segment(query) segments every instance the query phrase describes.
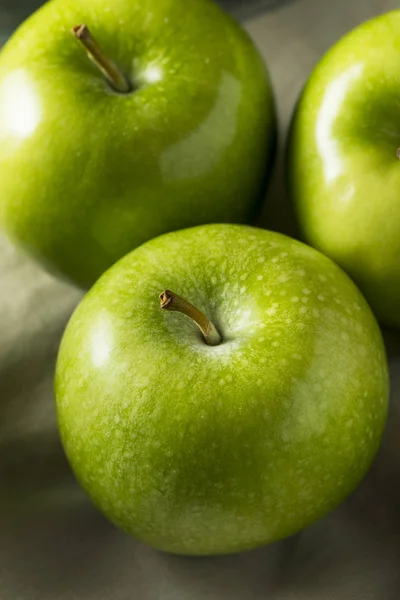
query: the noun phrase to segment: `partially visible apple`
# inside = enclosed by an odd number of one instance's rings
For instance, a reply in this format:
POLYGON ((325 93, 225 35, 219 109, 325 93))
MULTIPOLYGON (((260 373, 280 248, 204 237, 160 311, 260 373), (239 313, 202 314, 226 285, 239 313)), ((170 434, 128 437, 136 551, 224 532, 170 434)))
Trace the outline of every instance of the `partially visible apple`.
POLYGON ((400 327, 400 53, 400 11, 394 11, 363 24, 347 35, 328 52, 313 72, 302 95, 294 118, 289 149, 288 175, 291 192, 303 236, 311 244, 332 258, 350 274, 364 293, 381 322, 390 326, 400 327))
POLYGON ((275 120, 271 86, 263 61, 245 31, 210 0, 55 0, 48 3, 23 24, 0 54, 0 225, 51 268, 83 286, 91 285, 104 270, 137 245, 161 233, 206 222, 251 222, 264 196, 274 148, 275 120), (71 27, 86 23, 97 43, 94 53, 111 83, 90 60, 71 32, 71 27))
POLYGON ((277 540, 304 528, 341 502, 356 486, 368 468, 378 448, 386 418, 388 397, 387 363, 380 330, 366 302, 351 280, 330 260, 309 247, 276 233, 240 225, 207 225, 161 236, 130 253, 102 276, 80 304, 67 327, 59 353, 55 384, 59 425, 66 453, 79 481, 103 513, 134 536, 158 548, 176 553, 205 555, 241 551, 277 540), (162 311, 159 304, 159 292, 169 288, 162 296, 162 311))

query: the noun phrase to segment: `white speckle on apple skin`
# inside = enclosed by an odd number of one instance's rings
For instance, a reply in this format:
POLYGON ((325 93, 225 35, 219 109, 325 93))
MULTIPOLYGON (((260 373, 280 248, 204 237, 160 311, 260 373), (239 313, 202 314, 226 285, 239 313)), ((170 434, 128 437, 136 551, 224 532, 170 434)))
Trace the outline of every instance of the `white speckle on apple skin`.
POLYGON ((61 346, 56 379, 57 411, 65 449, 79 480, 98 506, 118 525, 152 545, 175 552, 202 554, 244 550, 294 533, 335 506, 356 486, 368 467, 379 444, 387 409, 387 367, 380 333, 367 305, 350 280, 329 260, 301 244, 274 233, 241 226, 215 225, 183 231, 154 240, 127 256, 101 278, 79 306, 68 327, 61 346), (157 295, 166 287, 185 297, 216 322, 225 342, 215 347, 207 346, 190 320, 179 314, 160 311, 157 295), (104 338, 102 330, 108 330, 108 361, 96 365, 94 343, 104 338), (220 264, 224 264, 225 282, 221 282, 220 264), (337 289, 333 298, 332 283, 337 289))

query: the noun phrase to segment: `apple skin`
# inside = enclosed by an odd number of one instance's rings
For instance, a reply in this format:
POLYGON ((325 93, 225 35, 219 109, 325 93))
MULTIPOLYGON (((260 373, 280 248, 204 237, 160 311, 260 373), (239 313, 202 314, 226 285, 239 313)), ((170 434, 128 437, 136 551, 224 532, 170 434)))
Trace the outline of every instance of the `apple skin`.
POLYGON ((55 384, 58 421, 66 454, 81 485, 107 518, 134 536, 159 549, 180 554, 205 555, 238 552, 275 541, 301 530, 339 504, 357 485, 366 472, 378 448, 387 415, 388 391, 387 361, 380 331, 372 312, 353 282, 333 262, 308 246, 277 233, 241 225, 205 225, 164 235, 131 252, 103 275, 80 303, 66 329, 58 357, 55 384), (202 309, 222 333, 224 342, 214 347, 206 345, 193 322, 183 315, 160 310, 158 295, 167 287, 202 309))
POLYGON ((47 4, 24 23, 0 54, 0 224, 6 232, 54 271, 84 287, 90 286, 110 265, 138 245, 164 232, 209 222, 250 222, 255 218, 264 197, 275 146, 276 128, 272 91, 265 65, 245 31, 210 0, 125 0, 55 0, 47 4), (131 94, 115 94, 70 31, 72 27, 85 22, 107 55, 128 74, 137 89, 131 94))
POLYGON ((299 101, 292 125, 288 153, 288 175, 289 185, 302 236, 306 241, 329 256, 351 275, 367 298, 379 320, 389 326, 400 327, 400 167, 397 150, 400 146, 399 84, 400 11, 394 11, 363 24, 348 34, 329 51, 314 70, 299 101))

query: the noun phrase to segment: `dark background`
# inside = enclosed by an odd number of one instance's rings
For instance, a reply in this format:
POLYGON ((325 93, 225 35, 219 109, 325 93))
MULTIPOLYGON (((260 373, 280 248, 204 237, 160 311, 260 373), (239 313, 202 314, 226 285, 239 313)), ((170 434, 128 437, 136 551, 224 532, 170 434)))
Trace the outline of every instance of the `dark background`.
MULTIPOLYGON (((5 38, 21 22, 31 13, 44 3, 42 0, 0 0, 0 40, 5 38)), ((219 4, 239 18, 243 18, 271 9, 294 0, 219 0, 219 4)))

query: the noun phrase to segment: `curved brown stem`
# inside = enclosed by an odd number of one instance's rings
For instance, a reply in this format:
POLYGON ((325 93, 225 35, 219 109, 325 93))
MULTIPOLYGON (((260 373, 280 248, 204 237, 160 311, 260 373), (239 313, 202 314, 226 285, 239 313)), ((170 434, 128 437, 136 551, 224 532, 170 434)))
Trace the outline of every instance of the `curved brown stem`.
POLYGON ((179 312, 192 319, 193 322, 198 326, 202 333, 207 344, 213 346, 219 345, 222 341, 222 338, 215 326, 206 316, 206 315, 186 300, 178 295, 168 290, 166 290, 160 294, 160 307, 166 310, 179 312))
POLYGON ((76 26, 72 29, 72 32, 77 39, 82 43, 89 57, 100 70, 114 90, 121 93, 128 93, 132 91, 132 86, 129 80, 117 66, 105 55, 97 41, 94 39, 86 25, 81 24, 76 26))

